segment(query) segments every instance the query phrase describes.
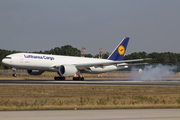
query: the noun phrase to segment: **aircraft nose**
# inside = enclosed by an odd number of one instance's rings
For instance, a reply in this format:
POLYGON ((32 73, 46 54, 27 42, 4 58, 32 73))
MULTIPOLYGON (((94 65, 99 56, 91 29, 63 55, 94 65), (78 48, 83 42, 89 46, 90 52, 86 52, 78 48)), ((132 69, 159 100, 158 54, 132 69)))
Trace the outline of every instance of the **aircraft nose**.
POLYGON ((3 59, 2 62, 4 65, 7 65, 7 60, 5 59, 3 59))
POLYGON ((3 65, 5 62, 4 58, 2 61, 3 65))

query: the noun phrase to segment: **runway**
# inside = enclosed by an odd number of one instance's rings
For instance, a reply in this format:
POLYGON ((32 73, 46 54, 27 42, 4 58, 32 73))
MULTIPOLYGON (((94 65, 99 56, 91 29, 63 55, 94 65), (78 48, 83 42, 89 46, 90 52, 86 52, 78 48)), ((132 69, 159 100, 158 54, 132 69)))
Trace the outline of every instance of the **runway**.
POLYGON ((34 111, 0 111, 0 119, 9 120, 22 120, 26 119, 31 120, 110 120, 129 119, 137 120, 141 119, 156 120, 179 120, 180 118, 180 109, 110 109, 108 110, 54 110, 34 111))
POLYGON ((178 80, 172 80, 156 81, 139 81, 123 80, 93 80, 77 81, 69 81, 71 80, 63 81, 46 80, 34 80, 29 79, 25 80, 0 80, 0 85, 31 85, 93 85, 110 86, 180 86, 180 81, 178 80))

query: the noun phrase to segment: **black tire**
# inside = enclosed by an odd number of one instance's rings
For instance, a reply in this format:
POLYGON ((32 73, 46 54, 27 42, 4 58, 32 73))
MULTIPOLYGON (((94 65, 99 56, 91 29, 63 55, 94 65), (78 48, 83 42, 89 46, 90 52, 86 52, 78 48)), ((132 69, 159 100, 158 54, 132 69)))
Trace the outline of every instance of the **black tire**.
POLYGON ((84 81, 84 77, 81 77, 81 81, 84 81))
POLYGON ((14 74, 11 76, 16 77, 17 76, 16 73, 12 73, 14 74))
POLYGON ((54 80, 59 81, 65 80, 65 77, 54 77, 54 80))
POLYGON ((84 77, 73 77, 73 81, 84 81, 84 77))

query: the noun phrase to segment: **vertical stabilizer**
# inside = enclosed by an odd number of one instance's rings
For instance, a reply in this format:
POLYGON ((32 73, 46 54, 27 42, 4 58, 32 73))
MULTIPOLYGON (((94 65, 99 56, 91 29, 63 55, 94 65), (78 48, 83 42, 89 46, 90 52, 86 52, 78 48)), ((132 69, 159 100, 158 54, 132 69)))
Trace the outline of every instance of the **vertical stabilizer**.
POLYGON ((110 55, 108 58, 110 60, 119 61, 123 60, 124 55, 126 51, 127 46, 130 38, 129 37, 125 37, 114 50, 110 55))

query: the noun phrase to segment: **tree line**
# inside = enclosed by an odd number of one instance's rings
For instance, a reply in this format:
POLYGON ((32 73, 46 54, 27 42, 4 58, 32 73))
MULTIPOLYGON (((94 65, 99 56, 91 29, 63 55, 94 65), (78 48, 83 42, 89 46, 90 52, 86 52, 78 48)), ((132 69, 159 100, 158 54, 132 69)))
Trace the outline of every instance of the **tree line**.
POLYGON ((180 53, 176 53, 168 52, 159 53, 155 52, 147 54, 146 52, 135 52, 127 55, 125 55, 124 60, 133 59, 149 58, 151 58, 153 59, 145 62, 152 64, 156 64, 171 65, 175 65, 180 63, 180 53))
MULTIPOLYGON (((175 53, 167 52, 159 53, 155 52, 151 53, 141 52, 135 52, 127 55, 125 55, 124 60, 138 59, 145 58, 152 58, 152 60, 148 61, 146 61, 147 63, 154 64, 173 65, 178 64, 180 63, 180 53, 175 53)), ((81 50, 78 49, 73 47, 70 45, 66 45, 61 47, 56 47, 50 50, 41 51, 37 52, 37 51, 31 53, 51 54, 56 55, 79 56, 81 56, 81 50)), ((2 63, 2 59, 8 55, 10 54, 17 53, 18 53, 22 51, 17 51, 13 50, 13 51, 8 50, 0 49, 0 69, 8 69, 2 63)), ((85 57, 96 58, 100 57, 99 56, 98 54, 94 55, 90 54, 85 54, 85 57)), ((103 53, 102 57, 103 59, 107 59, 110 54, 109 52, 105 52, 107 53, 103 53)))

